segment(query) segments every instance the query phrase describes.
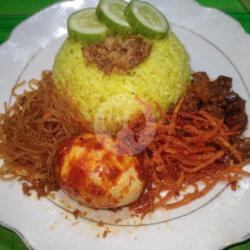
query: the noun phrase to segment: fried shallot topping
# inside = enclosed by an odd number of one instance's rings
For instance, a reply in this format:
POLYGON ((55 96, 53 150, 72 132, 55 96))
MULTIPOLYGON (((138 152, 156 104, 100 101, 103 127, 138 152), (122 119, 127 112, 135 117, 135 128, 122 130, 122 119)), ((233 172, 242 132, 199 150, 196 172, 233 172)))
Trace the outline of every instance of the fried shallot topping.
POLYGON ((86 59, 88 64, 96 64, 98 68, 106 74, 111 74, 112 72, 119 73, 128 73, 145 60, 149 55, 151 51, 152 45, 147 41, 143 38, 139 36, 132 36, 132 37, 120 39, 119 38, 111 37, 108 38, 103 42, 95 44, 82 48, 83 54, 86 59))

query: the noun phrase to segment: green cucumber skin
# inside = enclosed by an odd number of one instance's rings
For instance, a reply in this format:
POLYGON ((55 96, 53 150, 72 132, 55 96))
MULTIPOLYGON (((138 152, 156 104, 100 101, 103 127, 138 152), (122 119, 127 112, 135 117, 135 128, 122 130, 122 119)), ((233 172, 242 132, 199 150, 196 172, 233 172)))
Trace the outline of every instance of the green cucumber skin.
MULTIPOLYGON (((136 2, 141 1, 139 0, 131 0, 128 4, 124 12, 125 16, 127 17, 129 11, 133 3, 136 2)), ((131 27, 132 27, 132 26, 131 25, 131 27)))
MULTIPOLYGON (((110 30, 107 29, 107 32, 101 35, 102 34, 83 34, 79 32, 75 31, 71 31, 70 25, 70 21, 69 21, 71 17, 81 11, 83 10, 79 10, 79 11, 73 13, 68 17, 67 22, 67 28, 69 37, 77 41, 81 42, 92 43, 101 42, 105 40, 110 34, 110 30)), ((86 10, 90 9, 88 10, 94 9, 92 8, 88 8, 84 9, 86 10)))
POLYGON ((103 18, 103 16, 100 5, 101 5, 102 1, 103 0, 100 0, 100 1, 96 9, 96 15, 99 20, 104 24, 112 31, 116 34, 132 34, 132 28, 125 27, 117 24, 110 19, 103 18))
POLYGON ((69 37, 77 41, 85 43, 92 43, 101 42, 105 40, 109 35, 109 32, 103 35, 97 34, 99 35, 91 34, 84 34, 84 35, 81 33, 76 31, 72 32, 68 28, 68 31, 69 37))
MULTIPOLYGON (((162 39, 167 36, 168 31, 169 30, 169 26, 168 25, 168 29, 166 32, 157 32, 153 31, 149 28, 144 26, 139 22, 135 16, 132 11, 132 7, 133 3, 138 1, 140 0, 132 0, 128 5, 125 11, 125 14, 130 25, 135 32, 140 34, 148 38, 153 39, 158 39, 158 40, 162 39)), ((166 21, 168 24, 167 20, 166 21)))

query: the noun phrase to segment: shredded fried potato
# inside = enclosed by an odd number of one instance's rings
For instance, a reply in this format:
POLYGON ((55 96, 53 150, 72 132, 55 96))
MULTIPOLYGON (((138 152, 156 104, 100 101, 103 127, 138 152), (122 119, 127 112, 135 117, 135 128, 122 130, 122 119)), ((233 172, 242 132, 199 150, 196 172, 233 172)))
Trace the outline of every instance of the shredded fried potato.
POLYGON ((25 82, 18 84, 13 88, 12 95, 15 99, 13 105, 9 105, 5 104, 5 112, 0 115, 0 156, 4 159, 4 163, 0 168, 0 176, 4 179, 19 178, 26 181, 23 185, 24 192, 28 194, 31 189, 36 190, 39 197, 47 194, 50 192, 58 189, 54 171, 55 157, 59 146, 62 142, 79 134, 87 127, 82 121, 82 118, 76 107, 65 95, 62 98, 54 85, 51 71, 42 72, 42 78, 40 81, 36 80, 32 80, 27 83, 25 82), (20 95, 15 92, 24 85, 28 87, 29 90, 20 95))
MULTIPOLYGON (((177 208, 187 204, 203 196, 207 193, 220 181, 224 181, 230 184, 235 190, 235 184, 240 180, 242 176, 250 176, 250 173, 242 169, 248 162, 243 160, 241 153, 231 144, 230 140, 231 136, 239 133, 229 129, 223 122, 212 115, 204 111, 186 112, 182 110, 182 106, 184 97, 178 103, 172 113, 166 115, 162 110, 158 110, 161 115, 161 119, 157 124, 157 129, 156 134, 151 144, 138 156, 144 167, 145 177, 147 183, 145 192, 138 201, 131 205, 131 209, 143 216, 159 207, 170 209, 177 208)), ((139 119, 129 126, 139 129, 138 128, 143 121, 139 119)))

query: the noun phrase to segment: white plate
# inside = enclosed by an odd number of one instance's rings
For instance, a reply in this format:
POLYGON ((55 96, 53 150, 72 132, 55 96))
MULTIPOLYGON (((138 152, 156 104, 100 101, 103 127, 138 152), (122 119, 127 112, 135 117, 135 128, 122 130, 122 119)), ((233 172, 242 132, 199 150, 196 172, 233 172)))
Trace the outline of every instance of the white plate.
MULTIPOLYGON (((139 249, 150 250, 166 249, 177 250, 181 249, 196 250, 217 250, 236 242, 242 241, 250 237, 250 180, 246 178, 240 182, 241 187, 237 192, 233 192, 222 184, 218 185, 211 193, 187 206, 173 211, 158 211, 141 222, 137 220, 126 217, 126 211, 121 212, 114 216, 111 212, 97 212, 89 211, 85 218, 75 219, 65 210, 74 210, 77 204, 73 204, 70 208, 65 205, 65 198, 62 193, 58 194, 55 200, 43 199, 39 201, 33 198, 28 198, 22 194, 20 184, 15 181, 11 182, 0 182, 0 223, 16 231, 26 242, 30 247, 39 250, 55 249, 76 250, 84 249, 93 250, 97 249, 108 250, 135 250, 139 249), (107 228, 111 231, 107 238, 97 237, 98 234, 102 234, 107 228), (108 224, 103 227, 98 227, 96 221, 100 218, 108 224), (123 220, 117 225, 112 225, 116 219, 122 217, 123 220), (64 201, 62 205, 62 195, 64 201)), ((193 71, 206 71, 212 78, 222 74, 234 77, 234 88, 247 102, 247 112, 250 113, 250 37, 242 30, 241 25, 219 11, 201 7, 193 0, 152 0, 167 16, 175 33, 185 45, 190 55, 193 71)), ((40 77, 40 72, 45 69, 51 69, 55 54, 65 38, 66 32, 66 20, 68 15, 78 9, 96 5, 96 0, 75 0, 56 4, 31 17, 16 28, 7 42, 0 47, 0 104, 9 100, 11 89, 16 81, 40 77)))

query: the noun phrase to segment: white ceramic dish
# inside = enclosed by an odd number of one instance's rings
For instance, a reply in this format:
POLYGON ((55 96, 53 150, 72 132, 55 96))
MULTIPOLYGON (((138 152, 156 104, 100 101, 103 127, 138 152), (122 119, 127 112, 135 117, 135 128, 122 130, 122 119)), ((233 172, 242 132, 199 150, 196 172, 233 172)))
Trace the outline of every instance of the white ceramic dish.
MULTIPOLYGON (((127 249, 134 250, 138 249, 151 250, 166 249, 177 250, 181 249, 196 250, 217 250, 236 242, 242 241, 250 237, 250 179, 245 178, 240 183, 241 187, 237 192, 233 192, 222 184, 218 185, 211 193, 187 206, 173 211, 159 211, 141 221, 126 217, 126 210, 115 215, 109 212, 95 212, 88 210, 88 214, 83 218, 76 220, 66 210, 75 210, 77 203, 67 207, 68 202, 61 192, 57 195, 55 200, 43 199, 39 201, 33 198, 25 197, 22 193, 20 184, 15 181, 11 182, 0 182, 0 223, 5 226, 14 230, 26 241, 27 245, 36 250, 53 249, 77 250, 84 249, 92 250, 99 249, 108 250, 127 249), (97 237, 107 229, 111 231, 107 238, 97 237), (99 218, 108 224, 101 227, 96 225, 99 218), (124 219, 116 225, 112 225, 117 218, 124 219)), ((192 0, 152 0, 166 15, 171 23, 171 27, 184 44, 190 55, 193 71, 206 71, 212 78, 222 74, 234 77, 234 88, 247 102, 247 112, 250 113, 250 36, 245 33, 239 24, 229 17, 218 11, 202 7, 192 0)), ((40 77, 40 72, 45 69, 51 69, 55 54, 66 36, 66 21, 69 14, 78 9, 96 5, 96 0, 76 0, 62 2, 51 6, 28 19, 16 28, 7 42, 0 46, 0 104, 9 100, 10 91, 16 81, 40 77)))

